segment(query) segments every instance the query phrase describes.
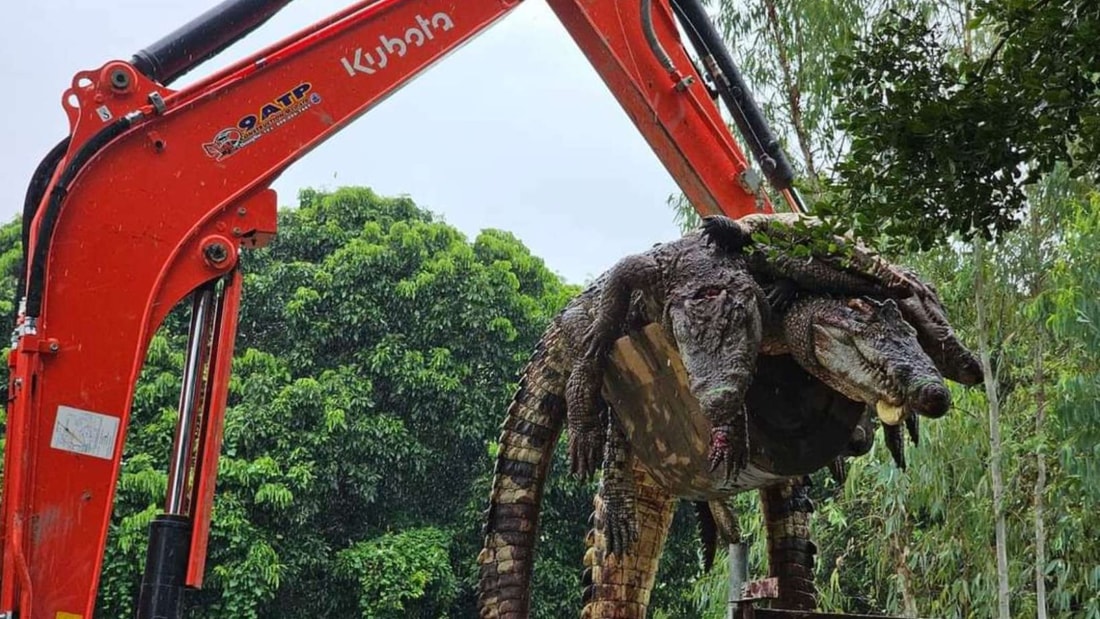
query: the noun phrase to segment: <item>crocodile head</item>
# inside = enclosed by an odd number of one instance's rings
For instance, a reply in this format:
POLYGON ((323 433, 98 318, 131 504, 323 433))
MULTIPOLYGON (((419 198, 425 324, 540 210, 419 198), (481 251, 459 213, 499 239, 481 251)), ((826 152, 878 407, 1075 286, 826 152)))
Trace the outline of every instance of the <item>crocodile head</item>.
POLYGON ((852 399, 872 406, 884 424, 897 425, 913 413, 938 419, 951 407, 951 396, 935 363, 922 348, 915 329, 904 318, 894 300, 844 299, 813 297, 796 301, 783 316, 789 354, 807 371, 833 389, 852 399))
MULTIPOLYGON (((984 379, 983 371, 978 357, 964 346, 947 319, 947 313, 936 289, 932 284, 921 282, 923 286, 918 293, 898 301, 900 309, 906 321, 916 328, 918 341, 944 377, 964 385, 974 385, 982 383, 984 379)), ((898 269, 914 281, 921 281, 915 271, 907 268, 898 269)))

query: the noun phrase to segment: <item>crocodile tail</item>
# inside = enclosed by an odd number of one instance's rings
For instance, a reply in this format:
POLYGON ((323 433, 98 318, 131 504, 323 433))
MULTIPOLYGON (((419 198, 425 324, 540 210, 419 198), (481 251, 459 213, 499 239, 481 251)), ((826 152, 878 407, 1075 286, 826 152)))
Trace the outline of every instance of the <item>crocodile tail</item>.
POLYGON ((800 480, 792 480, 760 490, 760 494, 767 531, 770 576, 778 578, 779 598, 773 607, 790 610, 813 611, 817 604, 817 592, 814 582, 814 558, 816 547, 809 537, 813 506, 806 492, 806 485, 800 480))
POLYGON ((488 508, 485 513, 484 546, 478 557, 480 569, 478 605, 481 619, 526 619, 530 612, 530 594, 537 525, 546 478, 565 419, 565 401, 562 395, 564 378, 549 363, 549 347, 560 335, 555 321, 547 331, 520 376, 519 384, 503 422, 488 508))
POLYGON ((584 587, 582 619, 614 618, 619 619, 645 619, 659 563, 674 513, 675 501, 634 458, 633 469, 639 537, 625 557, 608 555, 602 529, 604 509, 602 498, 597 494, 594 500, 594 510, 591 529, 586 537, 587 549, 584 558, 585 571, 581 581, 584 587))

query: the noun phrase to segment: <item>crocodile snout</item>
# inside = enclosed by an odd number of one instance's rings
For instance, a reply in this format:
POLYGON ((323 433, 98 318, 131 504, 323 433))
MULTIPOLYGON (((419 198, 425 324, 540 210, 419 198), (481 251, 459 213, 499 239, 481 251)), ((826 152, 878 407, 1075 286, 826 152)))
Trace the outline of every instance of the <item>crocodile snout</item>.
POLYGON ((914 412, 932 418, 938 418, 944 416, 951 407, 951 394, 944 383, 936 382, 922 385, 911 395, 910 405, 914 412))

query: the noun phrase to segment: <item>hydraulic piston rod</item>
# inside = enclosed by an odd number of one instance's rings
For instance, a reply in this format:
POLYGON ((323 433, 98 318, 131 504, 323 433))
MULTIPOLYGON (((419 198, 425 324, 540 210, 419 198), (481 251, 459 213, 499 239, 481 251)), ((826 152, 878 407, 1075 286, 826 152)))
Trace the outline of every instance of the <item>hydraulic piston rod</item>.
POLYGON ((692 44, 696 48, 707 71, 711 76, 719 95, 731 114, 742 136, 772 186, 781 193, 794 212, 806 213, 806 207, 793 185, 794 171, 783 149, 753 97, 723 40, 698 0, 672 0, 671 5, 692 44))
POLYGON ((179 408, 179 415, 176 434, 171 455, 166 506, 166 514, 183 515, 187 513, 188 480, 197 412, 198 397, 201 392, 206 347, 208 343, 213 314, 214 291, 211 285, 196 293, 193 305, 191 324, 179 408))
POLYGON ((182 601, 191 550, 192 526, 190 511, 191 486, 189 477, 197 428, 203 403, 199 397, 205 390, 205 370, 209 360, 208 349, 215 316, 215 293, 213 284, 208 284, 194 294, 176 433, 171 454, 165 511, 151 522, 145 569, 137 606, 137 619, 176 619, 182 616, 182 601))

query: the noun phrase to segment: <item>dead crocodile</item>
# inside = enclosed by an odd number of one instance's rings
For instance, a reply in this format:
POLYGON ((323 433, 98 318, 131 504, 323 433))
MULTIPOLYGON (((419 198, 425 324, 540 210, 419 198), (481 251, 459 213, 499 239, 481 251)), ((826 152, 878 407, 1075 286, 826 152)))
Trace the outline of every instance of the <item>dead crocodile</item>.
MULTIPOLYGON (((664 538, 646 528, 666 526, 664 502, 658 510, 653 497, 672 497, 716 503, 736 492, 767 486, 817 470, 848 450, 852 435, 864 418, 864 402, 885 400, 938 416, 947 410, 945 399, 927 384, 917 384, 915 371, 901 371, 892 381, 881 380, 877 393, 869 395, 861 389, 874 389, 876 384, 843 387, 847 391, 864 399, 860 402, 850 399, 807 372, 793 358, 787 345, 771 342, 762 349, 777 356, 760 356, 757 376, 746 396, 754 450, 748 467, 729 485, 724 475, 705 474, 708 468, 691 463, 706 459, 707 420, 700 415, 684 413, 699 405, 681 388, 678 403, 664 397, 664 422, 682 424, 678 433, 639 424, 632 412, 640 409, 615 403, 616 385, 609 385, 611 404, 628 437, 633 433, 643 440, 629 440, 630 453, 612 450, 635 473, 634 496, 640 536, 633 551, 622 557, 635 575, 646 574, 633 594, 620 587, 613 598, 599 595, 600 577, 627 568, 603 555, 593 571, 590 604, 644 605, 652 582, 648 560, 654 569, 659 552, 650 541, 664 538), (689 456, 666 467, 672 446, 652 440, 653 435, 695 437, 689 448, 676 445, 689 456), (903 395, 885 388, 890 385, 915 386, 917 398, 908 403, 903 395), (636 479, 639 467, 662 475, 651 487, 636 479), (682 430, 685 423, 695 423, 694 432, 682 430)), ((543 483, 565 418, 564 382, 568 373, 568 344, 562 340, 562 321, 554 320, 522 375, 519 387, 504 425, 486 531, 486 545, 481 554, 481 611, 483 617, 526 617, 533 548, 543 483)), ((833 353, 813 358, 811 366, 826 380, 836 381, 825 372, 835 369, 835 376, 848 381, 844 369, 872 362, 840 331, 856 322, 827 319, 815 323, 797 318, 825 308, 829 300, 809 300, 793 303, 786 320, 799 342, 821 343, 833 353), (844 349, 855 356, 856 362, 842 360, 844 349)), ((875 311, 898 318, 896 307, 831 300, 840 313, 875 311)), ((604 507, 599 508, 598 534, 611 530, 604 507)), ((923 357, 909 325, 910 359, 923 357)), ((939 376, 925 356, 924 378, 939 376)), ((597 505, 606 505, 607 493, 603 489, 597 505)), ((619 384, 619 393, 631 390, 619 384)))
POLYGON ((743 398, 753 376, 755 359, 760 350, 763 327, 775 298, 765 294, 757 279, 789 283, 806 293, 887 296, 901 299, 919 295, 924 287, 899 270, 858 247, 849 252, 857 258, 844 261, 822 258, 813 260, 791 259, 781 252, 741 251, 747 246, 760 245, 751 237, 756 230, 776 228, 784 218, 775 215, 736 220, 709 218, 708 225, 672 241, 621 259, 562 310, 560 322, 566 342, 580 344, 564 353, 569 359, 565 392, 571 472, 583 478, 596 472, 607 436, 601 392, 609 347, 628 329, 632 313, 642 321, 662 324, 671 335, 692 379, 691 388, 712 428, 708 458, 711 469, 724 463, 726 475, 732 475, 745 464, 743 398))
MULTIPOLYGON (((576 392, 571 394, 565 383, 575 385, 580 359, 588 352, 591 341, 582 341, 599 308, 595 303, 603 283, 617 279, 605 275, 581 295, 551 324, 521 375, 520 385, 504 426, 487 532, 486 550, 482 554, 482 604, 484 616, 526 616, 532 547, 543 480, 569 401, 577 402, 576 392)), ((827 437, 818 432, 811 444, 838 444, 850 442, 847 432, 866 421, 855 402, 827 388, 819 381, 810 396, 796 398, 793 410, 809 407, 812 418, 823 418, 820 411, 833 407, 847 420, 841 432, 827 437)), ((881 279, 858 272, 847 272, 847 282, 878 289, 881 294, 899 296, 907 319, 916 323, 918 335, 924 341, 930 328, 925 319, 928 314, 943 315, 938 299, 924 294, 896 294, 903 288, 894 280, 884 286, 881 279)), ((692 283, 699 290, 713 290, 717 271, 719 284, 733 281, 743 285, 744 262, 732 266, 702 269, 710 276, 701 278, 682 272, 680 281, 692 283)), ((666 250, 665 256, 693 256, 697 259, 666 262, 666 269, 688 271, 709 259, 699 247, 703 235, 695 234, 679 241, 680 249, 666 250), (683 246, 694 244, 697 248, 684 251, 683 246)), ((966 367, 971 358, 944 359, 942 354, 936 365, 950 377, 960 375, 959 367, 966 367)), ((660 295, 631 295, 632 305, 661 309, 652 296, 664 296, 667 303, 671 288, 666 286, 660 295)), ((776 393, 789 395, 797 393, 790 374, 778 373, 776 393)), ((801 473, 790 466, 789 457, 786 470, 777 459, 770 462, 778 480, 801 473)), ((819 260, 812 268, 833 278, 838 270, 819 260)), ((832 458, 851 450, 845 446, 820 450, 823 457, 832 458)), ((592 398, 592 407, 606 407, 598 392, 590 391, 583 396, 592 398)), ((719 249, 729 255, 725 230, 718 230, 719 249)), ((813 464, 808 470, 814 470, 829 462, 802 457, 802 465, 813 464)), ((776 395, 770 392, 765 398, 765 409, 776 409, 776 395)), ((795 265, 793 280, 805 276, 806 265, 795 265)), ((764 393, 766 383, 757 377, 757 385, 750 392, 764 393)), ((761 487, 766 480, 757 480, 743 487, 761 487)), ((892 279, 899 271, 888 267, 885 275, 892 279)), ((726 298, 745 298, 743 294, 727 294, 726 298)), ((880 398, 890 411, 891 400, 880 398)), ((911 274, 903 273, 901 279, 911 278, 911 274)), ((726 490, 737 491, 736 485, 726 490)), ((789 439, 779 443, 792 444, 789 439)))

